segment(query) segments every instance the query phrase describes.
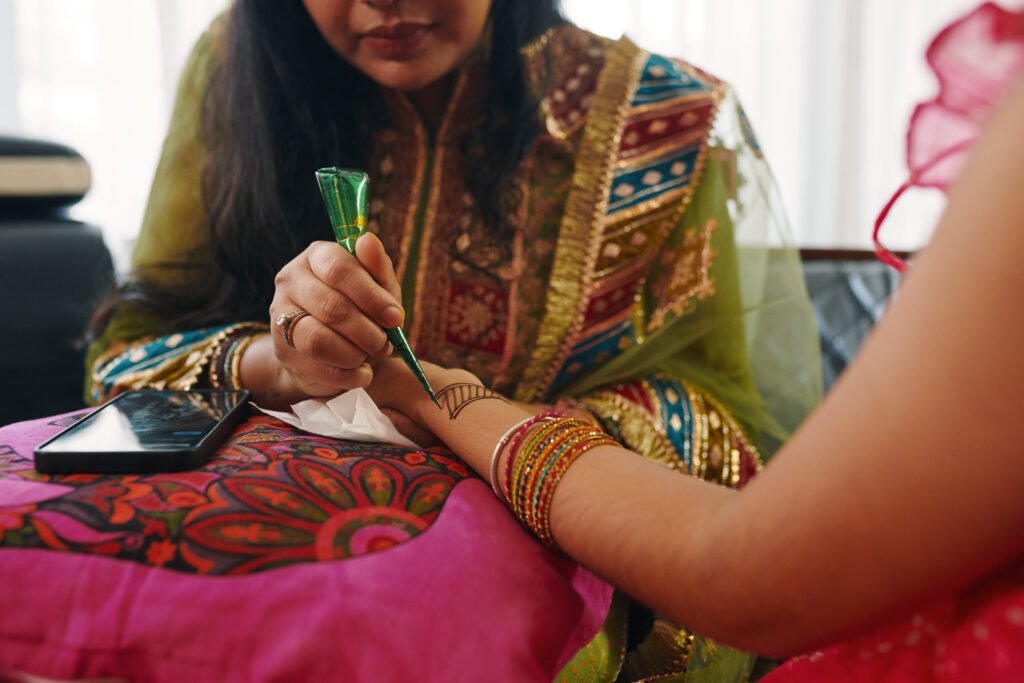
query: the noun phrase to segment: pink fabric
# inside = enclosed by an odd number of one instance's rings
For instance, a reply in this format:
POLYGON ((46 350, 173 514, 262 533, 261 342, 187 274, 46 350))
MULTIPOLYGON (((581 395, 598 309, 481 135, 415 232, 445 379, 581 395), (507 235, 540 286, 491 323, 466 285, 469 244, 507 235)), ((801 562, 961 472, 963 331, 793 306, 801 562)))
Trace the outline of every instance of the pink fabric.
POLYGON ((877 251, 884 261, 902 270, 906 265, 882 246, 879 235, 882 225, 896 200, 911 187, 934 187, 945 191, 961 172, 971 146, 985 125, 992 111, 1019 73, 1024 72, 1024 11, 1013 12, 989 1, 943 30, 934 40, 927 51, 928 62, 939 82, 939 92, 936 97, 918 106, 912 116, 907 136, 907 164, 911 175, 882 211, 876 223, 874 236, 877 251))
POLYGON ((794 659, 765 679, 764 683, 818 683, 822 681, 842 681, 852 683, 1018 683, 1024 680, 1024 562, 1018 562, 1009 572, 984 584, 982 588, 958 597, 944 600, 906 620, 824 650, 794 659))
MULTIPOLYGON (((550 681, 571 656, 597 633, 609 609, 613 589, 576 564, 543 548, 524 533, 483 482, 472 478, 456 486, 435 524, 418 538, 385 551, 346 560, 304 564, 242 576, 201 576, 92 555, 42 550, 0 549, 0 667, 61 679, 120 676, 136 681, 200 682, 321 680, 426 681, 550 681)), ((0 429, 1 441, 23 456, 58 428, 39 421, 0 429)), ((0 456, 0 468, 24 468, 24 459, 0 456)), ((46 491, 12 491, 12 496, 36 499, 46 491)))
POLYGON ((918 106, 912 117, 907 140, 907 163, 916 185, 946 189, 962 169, 969 145, 981 131, 992 111, 1015 78, 1024 68, 1024 11, 1015 12, 1004 9, 994 3, 986 3, 941 32, 928 49, 927 59, 940 84, 940 91, 934 99, 918 106), (959 149, 958 153, 942 162, 930 167, 933 161, 951 149, 959 149))

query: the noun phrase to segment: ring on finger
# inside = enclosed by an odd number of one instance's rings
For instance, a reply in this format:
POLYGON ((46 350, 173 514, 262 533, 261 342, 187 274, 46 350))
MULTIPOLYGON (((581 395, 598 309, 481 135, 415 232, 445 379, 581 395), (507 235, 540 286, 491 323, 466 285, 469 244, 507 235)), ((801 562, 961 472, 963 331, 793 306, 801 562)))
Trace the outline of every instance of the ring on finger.
POLYGON ((311 315, 303 309, 298 309, 288 313, 278 315, 274 322, 281 335, 282 339, 289 348, 296 349, 292 334, 295 324, 302 318, 311 315))

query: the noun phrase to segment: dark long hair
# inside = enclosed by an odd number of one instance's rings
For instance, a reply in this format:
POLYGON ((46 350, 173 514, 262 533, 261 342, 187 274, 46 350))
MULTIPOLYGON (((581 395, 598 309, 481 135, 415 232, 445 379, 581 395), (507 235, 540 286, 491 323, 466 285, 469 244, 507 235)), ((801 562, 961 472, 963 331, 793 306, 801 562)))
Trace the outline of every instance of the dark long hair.
MULTIPOLYGON (((100 332, 116 305, 129 300, 162 321, 168 331, 267 317, 276 272, 310 243, 325 236, 323 207, 309 170, 327 166, 367 167, 370 131, 388 119, 376 84, 339 57, 324 40, 300 0, 237 0, 230 13, 224 56, 213 75, 203 106, 201 129, 208 156, 202 189, 215 267, 189 279, 190 290, 160 285, 145 272, 133 272, 96 316, 93 332, 100 332)), ((479 124, 461 144, 463 150, 487 150, 487 155, 464 153, 465 180, 484 221, 503 241, 511 235, 500 205, 504 187, 538 133, 537 104, 526 81, 520 49, 563 20, 556 0, 493 0, 490 17, 491 35, 488 83, 479 124)), ((157 268, 184 269, 210 260, 208 255, 189 264, 160 264, 157 268)))

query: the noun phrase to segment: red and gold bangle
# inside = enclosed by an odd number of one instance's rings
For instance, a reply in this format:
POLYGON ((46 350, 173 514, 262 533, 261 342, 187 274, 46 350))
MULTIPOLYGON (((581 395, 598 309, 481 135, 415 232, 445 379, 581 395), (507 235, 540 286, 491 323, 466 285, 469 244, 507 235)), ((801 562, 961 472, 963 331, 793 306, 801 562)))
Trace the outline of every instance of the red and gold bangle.
POLYGON ((559 463, 580 444, 594 437, 592 427, 582 427, 564 431, 556 445, 549 450, 538 465, 536 475, 531 482, 525 503, 525 511, 524 520, 530 529, 544 542, 549 542, 543 535, 545 509, 550 507, 547 500, 553 493, 550 483, 551 472, 559 467, 559 463))
MULTIPOLYGON (((544 484, 548 472, 562 456, 576 445, 593 437, 602 434, 599 429, 577 418, 563 418, 544 423, 533 430, 523 441, 522 450, 510 451, 509 458, 513 460, 511 477, 508 481, 508 501, 514 513, 524 527, 539 537, 544 527, 540 511, 549 507, 541 498, 542 492, 547 490, 544 484)), ((541 539, 550 544, 550 539, 541 539)))
POLYGON ((534 499, 538 484, 543 478, 553 463, 560 455, 577 437, 590 431, 588 427, 563 423, 559 431, 544 443, 542 448, 536 454, 536 461, 534 469, 529 478, 524 484, 525 501, 530 504, 534 499))
POLYGON ((533 475, 527 483, 523 504, 524 510, 524 520, 528 527, 535 532, 540 528, 541 493, 544 489, 545 481, 551 469, 572 446, 589 436, 590 429, 585 427, 573 427, 564 430, 539 456, 533 475))
POLYGON ((510 454, 516 461, 509 487, 509 501, 514 513, 520 518, 527 514, 529 493, 545 455, 560 439, 560 432, 583 423, 573 418, 563 417, 543 424, 532 432, 523 445, 522 451, 515 451, 510 454))
POLYGON ((508 459, 506 463, 505 497, 514 511, 520 499, 516 494, 516 488, 522 484, 524 471, 529 471, 531 467, 531 458, 520 455, 532 453, 537 446, 549 438, 551 434, 566 417, 561 414, 555 414, 548 419, 539 422, 522 431, 513 438, 510 445, 508 459))
POLYGON ((545 489, 539 498, 537 513, 540 523, 540 527, 537 532, 538 538, 550 547, 557 548, 557 544, 554 538, 551 526, 551 510, 556 490, 563 477, 572 465, 585 453, 597 447, 609 445, 617 445, 616 441, 603 434, 598 434, 582 440, 573 446, 566 455, 560 458, 547 476, 544 483, 545 489))
POLYGON ((509 504, 517 518, 521 518, 524 513, 525 490, 526 484, 536 465, 537 454, 553 437, 565 417, 545 422, 531 430, 522 445, 522 451, 517 448, 510 451, 510 458, 514 460, 511 479, 506 482, 509 504))
MULTIPOLYGON (((511 439, 509 447, 509 456, 506 461, 505 474, 505 483, 506 487, 511 487, 513 463, 515 459, 514 455, 517 451, 519 444, 525 435, 536 423, 544 421, 548 421, 552 419, 565 417, 565 415, 556 411, 548 410, 537 415, 523 423, 515 433, 511 439)), ((507 502, 509 498, 508 490, 503 496, 507 502)))

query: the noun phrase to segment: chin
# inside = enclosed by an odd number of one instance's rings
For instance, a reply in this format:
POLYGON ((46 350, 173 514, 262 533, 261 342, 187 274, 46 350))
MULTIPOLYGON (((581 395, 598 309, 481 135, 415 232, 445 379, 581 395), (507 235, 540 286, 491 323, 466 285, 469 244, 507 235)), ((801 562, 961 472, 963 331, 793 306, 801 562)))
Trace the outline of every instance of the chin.
POLYGON ((371 75, 371 78, 382 87, 394 90, 400 92, 415 92, 423 89, 435 82, 438 78, 428 78, 412 75, 407 76, 401 75, 395 75, 381 76, 371 75))
POLYGON ((427 87, 445 76, 450 70, 431 68, 414 60, 408 61, 396 61, 383 64, 378 63, 361 69, 365 74, 378 84, 383 87, 403 92, 417 91, 427 87))

